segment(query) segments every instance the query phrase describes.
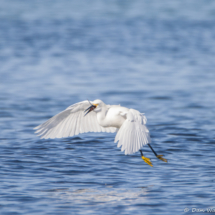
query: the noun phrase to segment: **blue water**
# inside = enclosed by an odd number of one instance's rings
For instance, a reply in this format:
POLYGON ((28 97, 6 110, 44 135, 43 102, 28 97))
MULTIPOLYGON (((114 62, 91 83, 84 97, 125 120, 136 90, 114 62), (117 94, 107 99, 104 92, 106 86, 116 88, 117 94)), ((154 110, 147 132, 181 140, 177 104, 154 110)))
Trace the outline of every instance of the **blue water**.
POLYGON ((45 0, 41 1, 1 0, 0 7, 0 213, 9 215, 34 214, 157 214, 161 215, 184 214, 192 214, 193 208, 200 209, 215 208, 215 70, 215 2, 199 0, 157 1, 138 0, 132 1, 91 1, 45 0), (144 163, 138 152, 126 157, 114 143, 114 134, 99 133, 85 134, 64 139, 40 140, 34 133, 33 128, 74 103, 87 99, 93 100, 98 98, 109 104, 118 104, 144 112, 148 120, 147 125, 151 134, 153 148, 168 159, 169 163, 164 163, 156 158, 147 146, 143 148, 146 156, 152 158, 153 168, 144 163), (189 211, 184 213, 186 207, 189 211))

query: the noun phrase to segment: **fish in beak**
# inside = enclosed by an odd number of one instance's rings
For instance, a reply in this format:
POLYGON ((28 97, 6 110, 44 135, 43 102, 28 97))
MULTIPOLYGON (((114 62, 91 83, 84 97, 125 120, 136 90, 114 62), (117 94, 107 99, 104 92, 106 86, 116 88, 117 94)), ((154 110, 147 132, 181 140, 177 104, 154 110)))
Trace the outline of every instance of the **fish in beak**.
POLYGON ((93 104, 83 112, 85 112, 85 115, 83 116, 85 116, 90 112, 96 108, 98 106, 95 104, 93 104))

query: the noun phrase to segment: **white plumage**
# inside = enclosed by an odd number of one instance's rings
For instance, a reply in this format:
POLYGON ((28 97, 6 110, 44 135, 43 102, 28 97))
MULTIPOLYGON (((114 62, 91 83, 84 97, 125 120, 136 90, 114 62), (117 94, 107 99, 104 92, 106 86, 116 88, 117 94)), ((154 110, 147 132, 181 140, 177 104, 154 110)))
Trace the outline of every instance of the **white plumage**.
POLYGON ((147 120, 145 116, 137 110, 131 109, 126 108, 119 105, 107 105, 102 101, 97 99, 92 102, 87 101, 80 102, 70 106, 65 110, 35 128, 38 135, 45 139, 52 138, 59 138, 72 136, 77 135, 81 133, 92 132, 110 132, 112 133, 117 132, 115 139, 115 142, 118 142, 118 147, 121 147, 121 151, 125 151, 125 154, 131 154, 136 152, 140 149, 146 144, 150 143, 150 137, 148 129, 145 125, 147 120), (85 113, 85 110, 89 112, 85 113))

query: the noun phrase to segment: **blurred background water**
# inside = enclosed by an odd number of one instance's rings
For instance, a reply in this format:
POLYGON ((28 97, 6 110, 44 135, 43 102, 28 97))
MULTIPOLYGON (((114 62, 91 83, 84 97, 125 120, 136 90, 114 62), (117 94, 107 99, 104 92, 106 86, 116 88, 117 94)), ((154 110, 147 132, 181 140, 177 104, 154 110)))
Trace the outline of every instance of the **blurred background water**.
POLYGON ((186 207, 190 210, 185 214, 192 214, 192 208, 215 208, 215 165, 215 117, 214 113, 215 99, 215 2, 211 0, 187 1, 183 0, 171 1, 148 0, 118 1, 94 0, 90 1, 48 0, 0 0, 0 172, 0 214, 162 214, 183 214, 186 207), (147 124, 151 134, 153 147, 160 154, 164 154, 168 160, 168 164, 156 159, 148 147, 144 147, 145 156, 152 158, 153 168, 144 163, 138 153, 126 157, 114 143, 114 134, 86 134, 65 139, 41 140, 34 134, 33 128, 72 104, 87 99, 93 100, 98 98, 109 104, 119 104, 144 112, 148 120, 147 124))

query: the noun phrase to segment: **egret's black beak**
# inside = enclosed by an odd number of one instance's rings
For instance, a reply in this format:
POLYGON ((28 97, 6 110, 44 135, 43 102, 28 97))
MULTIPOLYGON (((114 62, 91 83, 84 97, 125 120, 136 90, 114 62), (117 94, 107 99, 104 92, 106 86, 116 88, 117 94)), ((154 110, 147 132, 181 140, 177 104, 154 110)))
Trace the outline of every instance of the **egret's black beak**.
POLYGON ((97 107, 96 105, 92 105, 83 112, 86 112, 84 116, 86 116, 86 115, 97 107))

